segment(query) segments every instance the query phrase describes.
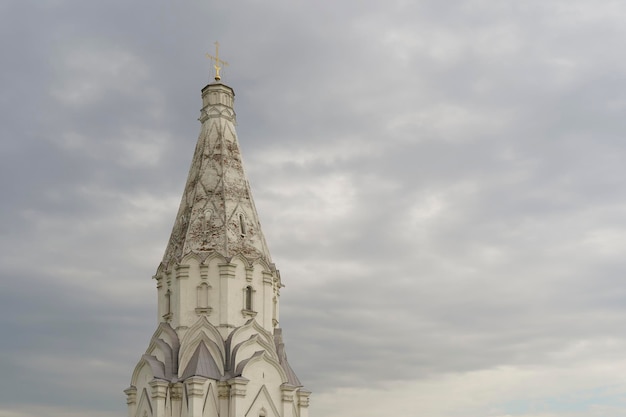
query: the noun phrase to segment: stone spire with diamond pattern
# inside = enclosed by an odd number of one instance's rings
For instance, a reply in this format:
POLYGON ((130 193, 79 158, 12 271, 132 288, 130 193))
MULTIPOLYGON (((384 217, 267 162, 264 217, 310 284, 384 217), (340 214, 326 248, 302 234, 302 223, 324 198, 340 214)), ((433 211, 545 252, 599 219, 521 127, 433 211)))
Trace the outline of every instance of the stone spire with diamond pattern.
POLYGON ((217 82, 207 85, 202 91, 203 108, 199 119, 202 125, 182 199, 172 232, 163 260, 164 265, 179 261, 189 253, 196 253, 202 257, 216 252, 227 258, 240 254, 249 259, 261 258, 271 264, 271 258, 260 225, 248 181, 243 168, 239 145, 235 128, 234 93, 231 88, 221 83, 217 82))
POLYGON ((235 128, 234 91, 229 87, 217 81, 202 89, 201 129, 179 210, 163 259, 154 276, 157 289, 157 329, 133 372, 130 385, 126 390, 129 417, 236 417, 255 416, 278 417, 308 417, 310 391, 304 388, 288 362, 280 326, 279 292, 283 286, 279 272, 271 261, 243 167, 235 128))

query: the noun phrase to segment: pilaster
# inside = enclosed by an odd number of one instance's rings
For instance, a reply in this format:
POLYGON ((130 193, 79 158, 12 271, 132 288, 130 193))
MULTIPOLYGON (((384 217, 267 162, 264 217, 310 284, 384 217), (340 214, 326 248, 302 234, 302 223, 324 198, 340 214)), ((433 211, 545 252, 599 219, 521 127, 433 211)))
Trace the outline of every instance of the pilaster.
POLYGON ((201 264, 199 268, 200 270, 200 276, 201 280, 205 281, 208 279, 209 271, 209 266, 205 264, 201 264))
POLYGON ((194 376, 189 378, 184 382, 187 388, 188 410, 188 415, 191 417, 202 416, 203 409, 204 387, 205 383, 207 379, 203 377, 194 376))
POLYGON ((136 402, 137 388, 133 386, 131 386, 125 390, 124 391, 124 392, 127 396, 128 413, 129 417, 135 417, 136 410, 137 404, 136 402))
POLYGON ((185 280, 189 277, 190 265, 182 264, 178 264, 174 266, 172 273, 167 278, 167 287, 165 290, 165 304, 163 314, 163 320, 169 323, 175 328, 181 325, 187 325, 183 322, 184 312, 180 310, 183 306, 183 298, 182 289, 185 285, 185 280))
POLYGON ((183 384, 179 382, 171 385, 171 390, 170 395, 171 401, 172 417, 180 417, 181 415, 182 400, 183 390, 183 384))
POLYGON ((309 397, 310 399, 311 391, 301 388, 297 391, 298 403, 299 413, 299 417, 308 417, 309 397))
POLYGON ((293 411, 294 393, 297 387, 287 383, 281 384, 282 404, 282 409, 283 417, 297 417, 293 415, 293 411))
POLYGON ((165 417, 165 403, 169 382, 164 380, 158 379, 153 379, 149 384, 151 388, 151 394, 153 409, 153 417, 165 417))
POLYGON ((217 383, 218 390, 219 412, 220 417, 229 417, 229 405, 230 391, 230 387, 228 383, 223 381, 217 383))
POLYGON ((189 278, 190 265, 184 264, 180 264, 176 266, 176 279, 184 279, 189 278))
POLYGON ((220 306, 219 313, 219 325, 222 327, 230 327, 233 325, 229 303, 230 295, 230 281, 235 278, 236 268, 237 264, 230 263, 224 263, 218 264, 220 280, 220 297, 219 302, 220 306))
POLYGON ((271 330, 274 326, 272 321, 273 317, 273 277, 271 273, 264 271, 262 272, 263 282, 262 319, 263 323, 262 324, 265 329, 271 330))
POLYGON ((248 379, 243 377, 236 377, 229 380, 230 386, 230 410, 229 417, 238 417, 245 412, 244 407, 244 402, 247 390, 248 379))

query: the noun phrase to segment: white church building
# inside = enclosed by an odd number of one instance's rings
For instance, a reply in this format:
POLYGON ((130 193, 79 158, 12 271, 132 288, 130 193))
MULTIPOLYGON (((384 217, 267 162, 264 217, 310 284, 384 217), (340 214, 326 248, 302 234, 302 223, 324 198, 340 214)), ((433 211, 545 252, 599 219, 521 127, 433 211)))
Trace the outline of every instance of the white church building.
POLYGON ((220 82, 219 68, 216 64, 216 81, 202 89, 201 129, 177 217, 162 261, 155 274, 158 302, 158 325, 147 349, 132 374, 130 386, 126 391, 129 417, 307 417, 310 392, 304 388, 288 363, 279 325, 279 298, 282 285, 280 274, 273 263, 261 229, 248 181, 244 171, 235 127, 234 90, 220 82))

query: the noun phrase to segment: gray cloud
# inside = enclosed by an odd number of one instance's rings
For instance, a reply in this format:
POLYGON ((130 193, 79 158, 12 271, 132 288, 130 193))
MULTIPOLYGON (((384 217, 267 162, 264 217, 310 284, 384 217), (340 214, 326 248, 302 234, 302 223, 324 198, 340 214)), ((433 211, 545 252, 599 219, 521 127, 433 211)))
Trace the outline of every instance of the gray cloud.
MULTIPOLYGON (((308 4, 246 1, 235 6, 195 2, 108 2, 106 6, 66 0, 37 5, 6 1, 0 8, 0 46, 4 52, 1 132, 0 321, 3 380, 0 391, 0 411, 28 417, 44 406, 58 413, 124 413, 122 391, 154 328, 154 284, 150 279, 166 246, 198 132, 199 91, 210 78, 205 54, 219 38, 228 65, 223 79, 235 89, 239 139, 267 240, 286 285, 280 307, 290 361, 303 381, 319 395, 318 409, 343 417, 357 411, 328 405, 400 382, 436 394, 456 385, 437 385, 453 375, 489 386, 502 382, 496 370, 508 369, 521 380, 527 368, 540 375, 562 375, 576 393, 585 381, 602 391, 602 369, 621 366, 625 309, 621 249, 626 241, 624 207, 624 60, 621 56, 625 8, 617 3, 591 5, 581 0, 490 4, 482 2, 361 2, 308 4)), ((525 386, 505 405, 486 402, 474 413, 487 416, 491 405, 505 414, 568 416, 616 406, 599 396, 575 405, 570 415, 546 403, 532 411, 518 405, 530 401, 525 386)), ((423 411, 430 416, 459 416, 458 411, 442 408, 423 411)))

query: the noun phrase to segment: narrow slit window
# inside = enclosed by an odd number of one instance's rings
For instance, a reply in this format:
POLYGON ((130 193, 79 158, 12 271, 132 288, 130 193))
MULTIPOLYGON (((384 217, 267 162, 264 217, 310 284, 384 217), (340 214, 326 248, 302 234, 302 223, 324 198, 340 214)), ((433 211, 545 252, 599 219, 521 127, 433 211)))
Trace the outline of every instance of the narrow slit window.
POLYGON ((170 290, 168 290, 165 295, 165 313, 166 315, 171 313, 171 294, 170 290))
POLYGON ((252 311, 252 298, 253 290, 251 286, 247 286, 245 290, 245 309, 249 311, 252 311))
POLYGON ((246 235, 246 227, 243 214, 239 214, 239 218, 240 232, 242 236, 246 235))
POLYGON ((273 299, 273 314, 272 316, 274 320, 277 320, 277 300, 275 296, 273 299))

